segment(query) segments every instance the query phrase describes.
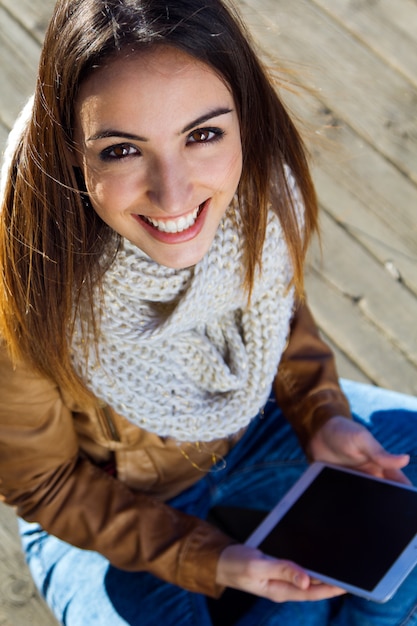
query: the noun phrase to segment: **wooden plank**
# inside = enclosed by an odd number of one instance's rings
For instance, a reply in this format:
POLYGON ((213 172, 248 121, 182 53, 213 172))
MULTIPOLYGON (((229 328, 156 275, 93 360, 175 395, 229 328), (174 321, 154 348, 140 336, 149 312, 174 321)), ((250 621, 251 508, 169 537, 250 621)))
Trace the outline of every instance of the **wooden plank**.
POLYGON ((324 143, 310 144, 313 151, 315 169, 323 169, 332 174, 333 178, 346 189, 351 191, 352 196, 360 199, 363 204, 403 240, 409 252, 417 251, 416 212, 417 204, 417 186, 401 174, 393 164, 383 158, 373 145, 365 142, 345 123, 334 117, 331 112, 320 109, 320 102, 316 101, 313 108, 309 107, 310 113, 308 120, 318 128, 322 127, 326 131, 324 143), (392 219, 395 212, 395 220, 392 219))
POLYGON ((15 21, 4 8, 0 6, 0 83, 2 87, 0 91, 0 120, 4 126, 11 127, 15 119, 28 97, 32 93, 35 84, 39 53, 39 46, 15 21))
POLYGON ((417 299, 397 281, 356 242, 349 233, 326 214, 322 212, 323 246, 323 257, 316 245, 312 247, 310 261, 317 271, 321 271, 323 276, 354 301, 368 318, 372 320, 391 341, 400 349, 409 360, 417 366, 417 299))
POLYGON ((323 257, 315 244, 312 248, 309 260, 313 268, 322 274, 323 278, 355 305, 369 322, 376 327, 381 335, 381 341, 392 344, 392 351, 401 354, 407 366, 414 371, 414 388, 417 393, 417 299, 397 281, 393 279, 375 259, 370 255, 342 228, 323 212, 322 216, 323 240, 323 257))
POLYGON ((370 144, 366 143, 344 122, 336 118, 316 97, 304 93, 296 95, 284 92, 283 96, 297 116, 307 120, 311 128, 316 129, 316 133, 309 132, 306 137, 313 160, 313 173, 320 201, 325 210, 331 213, 335 219, 344 225, 384 265, 395 268, 407 287, 417 294, 417 186, 405 177, 370 144))
POLYGON ((377 328, 365 318, 355 303, 321 275, 311 269, 307 278, 307 290, 309 302, 319 327, 325 329, 327 335, 351 361, 355 363, 369 380, 382 387, 408 393, 417 393, 417 386, 416 369, 408 366, 402 355, 381 334, 377 328))
POLYGON ((382 0, 376 4, 367 0, 313 0, 316 5, 323 9, 346 28, 363 43, 383 58, 384 62, 390 65, 405 76, 410 81, 417 85, 417 51, 416 44, 417 22, 417 3, 413 0, 382 0))
MULTIPOLYGON (((368 384, 372 384, 372 382, 345 353, 340 347, 336 345, 328 335, 321 328, 320 334, 332 350, 335 356, 337 369, 338 371, 339 377, 368 384)), ((307 284, 309 284, 310 280, 307 276, 307 284)), ((311 290, 315 287, 311 286, 311 290)))
POLYGON ((0 624, 5 626, 9 625, 18 626, 54 626, 58 624, 36 589, 23 556, 17 531, 16 517, 13 511, 4 504, 0 504, 0 624))
MULTIPOLYGON (((374 256, 391 276, 400 282, 416 296, 417 292, 417 246, 405 242, 394 230, 394 224, 401 212, 401 206, 397 212, 393 211, 393 229, 390 230, 389 225, 380 219, 378 215, 370 211, 363 198, 356 197, 353 191, 343 185, 344 180, 340 181, 332 175, 332 171, 327 171, 323 168, 314 168, 314 175, 322 207, 330 215, 353 237, 369 252, 374 256)), ((415 227, 410 232, 415 238, 416 232, 415 227)))
POLYGON ((4 124, 0 121, 0 162, 1 162, 7 138, 8 132, 8 130, 4 124))
POLYGON ((243 0, 242 7, 245 13, 253 22, 253 31, 262 43, 263 47, 285 61, 289 59, 315 74, 312 84, 320 93, 320 98, 337 116, 345 121, 367 142, 371 143, 406 175, 417 183, 417 88, 380 59, 327 14, 307 0, 292 2, 285 0, 263 0, 261 4, 256 0, 243 0), (258 20, 254 19, 254 14, 258 14, 258 20))
POLYGON ((38 42, 42 42, 46 28, 53 10, 54 0, 1 0, 0 4, 6 8, 7 10, 38 42))

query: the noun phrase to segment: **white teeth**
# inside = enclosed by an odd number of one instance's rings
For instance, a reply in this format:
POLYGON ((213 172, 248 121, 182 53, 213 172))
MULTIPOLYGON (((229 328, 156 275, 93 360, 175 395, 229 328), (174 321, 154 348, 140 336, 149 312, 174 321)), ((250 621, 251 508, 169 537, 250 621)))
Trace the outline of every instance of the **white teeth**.
POLYGON ((192 212, 185 216, 180 217, 176 220, 156 220, 149 217, 143 216, 145 220, 157 229, 163 232, 170 233, 178 233, 188 229, 189 228, 194 225, 200 210, 200 205, 192 212))

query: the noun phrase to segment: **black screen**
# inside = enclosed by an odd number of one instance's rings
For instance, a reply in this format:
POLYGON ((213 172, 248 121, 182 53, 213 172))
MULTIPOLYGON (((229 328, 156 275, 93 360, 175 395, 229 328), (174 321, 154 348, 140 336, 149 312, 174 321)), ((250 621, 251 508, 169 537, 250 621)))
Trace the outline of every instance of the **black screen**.
POLYGON ((390 566, 402 552, 417 532, 417 492, 399 488, 393 485, 372 480, 330 468, 324 468, 317 477, 259 546, 262 551, 278 558, 291 560, 306 568, 346 583, 369 591, 373 590, 390 566))

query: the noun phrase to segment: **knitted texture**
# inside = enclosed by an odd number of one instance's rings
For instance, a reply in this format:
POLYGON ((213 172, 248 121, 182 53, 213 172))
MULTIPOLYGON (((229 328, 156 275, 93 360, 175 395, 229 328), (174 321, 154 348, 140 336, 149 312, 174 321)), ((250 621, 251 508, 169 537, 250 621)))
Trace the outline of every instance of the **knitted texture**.
POLYGON ((229 206, 208 253, 195 267, 181 270, 172 269, 159 265, 127 241, 105 276, 98 356, 90 349, 87 364, 83 358, 84 347, 77 335, 74 342, 74 359, 76 366, 95 395, 137 426, 161 436, 174 438, 180 442, 210 441, 233 434, 248 424, 266 402, 287 337, 293 302, 293 290, 287 288, 293 273, 278 217, 270 210, 261 271, 257 277, 250 304, 242 286, 242 239, 235 209, 229 206))

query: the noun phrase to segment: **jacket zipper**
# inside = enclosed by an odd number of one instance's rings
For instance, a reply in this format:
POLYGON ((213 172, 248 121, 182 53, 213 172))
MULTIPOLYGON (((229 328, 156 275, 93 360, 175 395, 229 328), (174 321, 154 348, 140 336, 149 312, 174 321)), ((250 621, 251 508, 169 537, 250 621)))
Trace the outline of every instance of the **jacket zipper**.
POLYGON ((116 427, 112 418, 111 411, 108 406, 104 406, 101 410, 102 416, 103 416, 107 432, 109 435, 111 440, 115 442, 121 442, 121 439, 116 427))

